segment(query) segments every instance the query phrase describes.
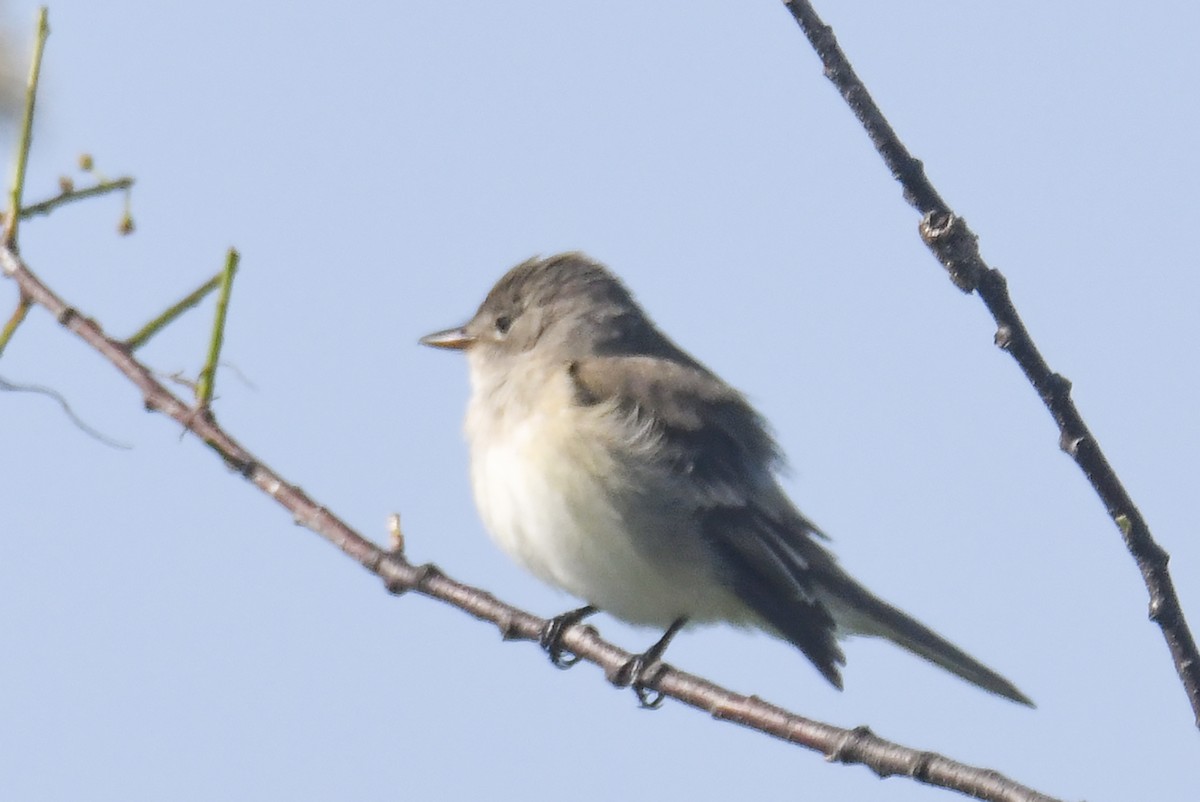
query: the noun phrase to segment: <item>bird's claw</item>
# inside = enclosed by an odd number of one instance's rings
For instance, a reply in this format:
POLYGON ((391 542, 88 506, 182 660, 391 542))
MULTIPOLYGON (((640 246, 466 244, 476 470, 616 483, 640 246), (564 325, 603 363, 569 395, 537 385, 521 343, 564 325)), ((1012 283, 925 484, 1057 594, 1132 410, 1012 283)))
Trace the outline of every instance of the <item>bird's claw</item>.
POLYGON ((646 686, 658 680, 666 665, 654 657, 647 659, 646 653, 633 657, 621 666, 612 677, 612 683, 620 687, 631 687, 637 697, 640 707, 644 709, 658 709, 665 699, 665 693, 646 686))
POLYGON ((593 607, 588 606, 564 613, 549 619, 539 635, 539 644, 547 653, 552 664, 559 669, 566 670, 578 663, 582 658, 563 647, 561 640, 564 630, 568 627, 576 624, 596 611, 593 607))
POLYGON ((662 662, 662 658, 670 642, 687 623, 687 619, 682 617, 673 622, 658 641, 643 653, 632 657, 616 670, 610 677, 610 681, 619 687, 631 687, 637 696, 640 706, 644 709, 657 709, 663 704, 666 694, 659 690, 646 687, 658 681, 666 668, 666 664, 662 662))
POLYGON ((563 648, 561 641, 562 632, 566 622, 559 616, 549 620, 540 634, 539 643, 546 651, 552 664, 557 668, 565 670, 570 668, 580 661, 580 656, 574 654, 563 648))

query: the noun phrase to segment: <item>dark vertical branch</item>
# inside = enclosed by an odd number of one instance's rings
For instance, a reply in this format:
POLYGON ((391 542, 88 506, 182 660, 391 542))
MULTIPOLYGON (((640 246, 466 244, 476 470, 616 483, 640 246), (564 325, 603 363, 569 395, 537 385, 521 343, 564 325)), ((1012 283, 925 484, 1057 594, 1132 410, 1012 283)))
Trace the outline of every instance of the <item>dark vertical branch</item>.
POLYGON ((965 292, 977 292, 998 325, 994 341, 1014 358, 1059 426, 1061 448, 1076 461, 1118 527, 1141 572, 1150 597, 1149 615, 1162 631, 1197 722, 1200 727, 1200 659, 1167 567, 1168 555, 1154 540, 1146 523, 1083 420, 1070 395, 1071 384, 1065 377, 1051 370, 1035 344, 1012 303, 1003 274, 985 264, 978 249, 977 238, 963 220, 951 211, 926 177, 922 163, 908 152, 854 71, 829 27, 825 25, 807 0, 783 0, 819 56, 826 76, 833 82, 863 126, 879 154, 902 187, 906 200, 922 214, 919 234, 948 272, 953 283, 965 292))

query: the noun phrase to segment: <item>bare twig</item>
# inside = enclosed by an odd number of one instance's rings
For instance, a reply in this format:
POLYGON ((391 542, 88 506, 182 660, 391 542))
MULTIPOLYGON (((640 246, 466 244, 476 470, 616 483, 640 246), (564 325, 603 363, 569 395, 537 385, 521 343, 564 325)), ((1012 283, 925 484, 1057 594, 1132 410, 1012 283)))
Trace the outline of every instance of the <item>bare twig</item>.
POLYGON ((45 43, 49 33, 47 7, 41 7, 38 14, 37 25, 37 33, 26 91, 25 103, 14 170, 13 183, 10 189, 8 209, 2 239, 5 246, 12 247, 16 242, 27 166, 32 137, 32 128, 38 84, 45 43))
POLYGON ((23 293, 19 295, 17 305, 12 314, 0 331, 0 354, 1 356, 19 326, 25 319, 32 304, 31 300, 23 293))
POLYGON ((830 28, 823 23, 807 0, 783 0, 823 62, 825 74, 832 81, 860 121, 883 160, 902 187, 907 201, 923 214, 919 230, 924 241, 947 270, 952 281, 965 292, 977 292, 997 323, 996 344, 1012 355, 1049 410, 1060 429, 1060 447, 1076 461, 1113 518, 1141 572, 1150 597, 1149 617, 1160 626, 1196 719, 1200 727, 1200 655, 1184 616, 1167 567, 1168 555, 1152 538, 1149 528, 1080 415, 1070 395, 1071 384, 1065 377, 1051 371, 1021 320, 1008 293, 1005 276, 985 263, 978 250, 977 238, 962 219, 953 213, 930 183, 921 164, 905 148, 842 52, 830 28))
POLYGON ((405 549, 405 542, 399 513, 391 513, 387 518, 387 527, 389 535, 389 552, 395 556, 402 557, 405 549))
MULTIPOLYGON (((197 415, 194 408, 166 389, 146 366, 135 359, 126 344, 107 336, 98 323, 78 313, 42 283, 10 248, 0 249, 0 266, 34 302, 45 307, 63 325, 104 356, 141 390, 146 408, 170 416, 220 456, 224 462, 292 513, 294 520, 324 538, 376 575, 393 593, 415 592, 444 602, 497 627, 505 640, 537 641, 548 622, 501 601, 485 591, 450 579, 433 565, 415 566, 405 560, 400 550, 385 551, 363 537, 295 485, 287 482, 230 436, 210 414, 197 415)), ((799 716, 752 696, 737 694, 704 679, 667 666, 647 683, 649 687, 710 715, 822 753, 830 761, 867 766, 881 777, 903 776, 993 802, 1058 802, 1053 798, 1025 787, 991 770, 966 765, 943 756, 885 741, 864 727, 848 730, 799 716)), ((600 638, 593 628, 578 624, 565 630, 560 641, 570 652, 604 669, 606 676, 614 677, 633 656, 600 638)))
POLYGON ((125 341, 125 345, 132 351, 138 349, 168 324, 178 317, 184 312, 198 304, 202 299, 220 285, 223 273, 214 274, 211 278, 147 323, 132 336, 125 341))
POLYGON ((220 282, 212 332, 206 362, 200 373, 196 390, 198 409, 206 410, 210 407, 215 385, 215 374, 223 342, 226 319, 233 278, 240 258, 238 253, 234 248, 230 248, 227 253, 225 265, 219 277, 220 282))
POLYGON ((32 385, 10 382, 0 377, 0 391, 9 392, 24 392, 47 396, 58 402, 64 412, 73 423, 86 434, 110 447, 123 450, 130 450, 132 446, 117 441, 90 426, 77 415, 63 396, 51 388, 39 385, 32 385))
POLYGON ((35 216, 48 214, 55 209, 69 203, 118 191, 129 191, 135 180, 129 176, 116 179, 105 179, 92 186, 81 189, 70 188, 63 191, 59 194, 43 201, 22 207, 20 213, 22 220, 35 216))

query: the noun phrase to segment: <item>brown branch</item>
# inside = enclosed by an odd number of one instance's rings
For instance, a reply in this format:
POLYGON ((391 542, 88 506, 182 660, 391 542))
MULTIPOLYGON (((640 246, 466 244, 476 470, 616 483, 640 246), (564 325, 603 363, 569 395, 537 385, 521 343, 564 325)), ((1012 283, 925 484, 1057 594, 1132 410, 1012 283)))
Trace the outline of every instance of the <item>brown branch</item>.
POLYGON ((1146 523, 1083 420, 1070 395, 1071 384, 1065 377, 1051 371, 1021 320, 1008 293, 1005 276, 982 260, 975 233, 948 207, 926 177, 922 163, 907 151, 840 49, 831 29, 823 23, 807 0, 783 0, 823 62, 825 75, 832 81, 863 126, 879 154, 902 187, 907 201, 923 214, 919 234, 948 272, 953 283, 965 292, 977 292, 998 325, 994 342, 1012 355, 1049 410, 1060 430, 1060 447, 1077 462, 1121 532, 1126 545, 1141 572, 1150 597, 1149 617, 1160 626, 1196 720, 1200 727, 1200 652, 1188 627, 1167 566, 1169 556, 1154 540, 1146 523))
MULTIPOLYGON (((142 392, 146 409, 169 415, 208 446, 241 475, 292 513, 294 520, 324 538, 378 577, 395 594, 412 591, 441 601, 497 626, 505 640, 537 641, 548 622, 501 601, 489 593, 446 577, 434 565, 416 566, 406 561, 401 551, 384 551, 264 464, 218 425, 209 409, 196 410, 164 387, 147 367, 135 359, 127 345, 106 335, 97 322, 81 314, 42 283, 10 248, 0 249, 0 269, 16 281, 22 293, 53 314, 58 321, 106 358, 142 392)), ((934 753, 918 750, 884 740, 863 727, 848 730, 793 714, 758 698, 735 693, 701 678, 664 665, 646 686, 711 715, 821 753, 830 761, 867 766, 880 777, 903 776, 993 802, 1058 802, 991 770, 966 765, 934 753)), ((560 642, 573 653, 602 668, 611 682, 620 686, 620 671, 633 656, 601 638, 586 624, 566 628, 560 642)), ((403 545, 397 520, 393 526, 393 544, 403 545)))

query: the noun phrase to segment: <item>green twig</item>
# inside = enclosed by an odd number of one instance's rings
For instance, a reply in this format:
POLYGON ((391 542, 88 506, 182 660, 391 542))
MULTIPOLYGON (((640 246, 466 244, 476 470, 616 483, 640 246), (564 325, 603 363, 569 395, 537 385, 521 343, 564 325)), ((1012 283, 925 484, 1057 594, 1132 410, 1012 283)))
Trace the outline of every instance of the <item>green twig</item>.
POLYGON ((131 351, 135 350, 143 345, 163 328, 184 312, 198 304, 204 297, 218 287, 221 283, 223 274, 218 273, 143 326, 140 330, 125 341, 126 347, 131 351))
POLYGON ((15 245, 28 160, 32 136, 32 128, 36 96, 45 42, 49 33, 47 8, 43 6, 39 10, 37 24, 37 34, 26 91, 25 104, 12 185, 10 194, 3 239, 4 244, 9 247, 15 245))
POLYGON ((220 277, 220 291, 218 296, 211 339, 206 363, 200 374, 196 389, 199 410, 208 410, 212 399, 215 382, 215 372, 223 342, 225 324, 232 283, 240 257, 236 249, 230 248, 227 254, 225 265, 220 277))
POLYGON ((70 189, 44 201, 23 207, 20 212, 21 219, 26 219, 38 215, 47 214, 56 208, 71 202, 123 190, 128 191, 134 183, 134 179, 130 177, 102 181, 94 186, 81 189, 70 189))
POLYGON ((21 292, 17 307, 0 332, 0 356, 2 354, 15 331, 25 318, 34 301, 27 295, 21 292))

